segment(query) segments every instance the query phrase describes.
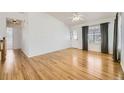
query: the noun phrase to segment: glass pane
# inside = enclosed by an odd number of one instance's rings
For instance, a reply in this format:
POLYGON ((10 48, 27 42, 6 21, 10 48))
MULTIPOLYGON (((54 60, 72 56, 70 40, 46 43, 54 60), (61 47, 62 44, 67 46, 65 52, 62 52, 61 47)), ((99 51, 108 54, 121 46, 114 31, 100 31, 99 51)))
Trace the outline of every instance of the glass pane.
POLYGON ((89 27, 88 36, 88 49, 94 51, 100 51, 101 49, 101 38, 100 25, 93 25, 95 26, 91 26, 89 27))
POLYGON ((78 36, 77 31, 73 31, 73 39, 76 40, 78 39, 78 36))

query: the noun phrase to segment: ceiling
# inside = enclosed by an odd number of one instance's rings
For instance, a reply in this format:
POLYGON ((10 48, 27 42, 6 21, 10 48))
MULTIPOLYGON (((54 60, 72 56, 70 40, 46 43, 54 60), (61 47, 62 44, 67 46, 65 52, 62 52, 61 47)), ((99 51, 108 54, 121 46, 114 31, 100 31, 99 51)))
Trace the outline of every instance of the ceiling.
POLYGON ((52 17, 53 16, 64 23, 69 26, 72 26, 82 24, 87 22, 98 21, 98 20, 110 18, 114 16, 116 14, 113 12, 79 12, 80 14, 84 16, 84 20, 81 20, 77 22, 72 22, 72 18, 71 20, 70 16, 71 18, 74 12, 48 12, 48 15, 49 13, 52 17))

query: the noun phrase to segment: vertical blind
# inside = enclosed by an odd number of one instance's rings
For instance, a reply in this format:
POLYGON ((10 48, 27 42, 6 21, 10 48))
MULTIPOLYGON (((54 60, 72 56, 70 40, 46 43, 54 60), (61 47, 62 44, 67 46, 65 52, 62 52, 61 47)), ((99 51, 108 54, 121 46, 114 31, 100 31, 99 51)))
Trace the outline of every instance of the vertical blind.
POLYGON ((82 44, 83 48, 81 49, 86 50, 88 50, 88 26, 84 26, 83 28, 82 26, 82 39, 83 43, 82 41, 83 46, 82 44))
POLYGON ((108 53, 108 23, 103 23, 101 24, 100 24, 101 38, 101 52, 104 53, 108 53))
POLYGON ((113 59, 114 61, 118 61, 117 54, 118 41, 118 12, 116 15, 116 18, 114 22, 114 32, 113 45, 113 59))

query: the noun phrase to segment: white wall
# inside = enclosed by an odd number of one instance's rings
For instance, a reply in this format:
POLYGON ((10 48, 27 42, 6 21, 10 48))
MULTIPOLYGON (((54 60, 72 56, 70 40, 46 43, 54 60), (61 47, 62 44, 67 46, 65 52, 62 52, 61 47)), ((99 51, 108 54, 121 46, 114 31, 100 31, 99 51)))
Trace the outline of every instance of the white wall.
POLYGON ((121 17, 122 19, 122 27, 121 32, 122 30, 121 37, 122 37, 121 44, 121 65, 123 69, 124 72, 124 14, 123 12, 121 17))
POLYGON ((0 39, 1 39, 6 36, 6 22, 5 18, 6 18, 3 13, 0 13, 0 39))
POLYGON ((29 51, 29 55, 27 56, 34 56, 47 53, 50 52, 51 52, 62 49, 69 48, 71 46, 70 43, 70 32, 68 27, 64 24, 55 18, 45 13, 28 13, 28 22, 29 38, 29 47, 30 45, 29 51))
POLYGON ((22 38, 21 33, 21 27, 19 25, 18 27, 14 27, 13 30, 13 49, 21 49, 21 36, 22 38))
POLYGON ((30 40, 29 39, 29 35, 28 22, 28 14, 26 13, 24 18, 24 22, 22 22, 22 31, 21 44, 22 44, 21 47, 22 51, 28 56, 29 56, 29 51, 30 45, 29 47, 30 40))
POLYGON ((109 22, 109 26, 108 30, 109 34, 108 32, 109 39, 108 43, 109 41, 109 53, 112 54, 113 50, 113 39, 114 25, 114 18, 110 18, 108 19, 101 20, 90 22, 88 22, 84 24, 79 25, 72 27, 72 31, 75 30, 78 32, 78 40, 72 40, 72 47, 82 49, 82 26, 88 26, 102 23, 109 22))

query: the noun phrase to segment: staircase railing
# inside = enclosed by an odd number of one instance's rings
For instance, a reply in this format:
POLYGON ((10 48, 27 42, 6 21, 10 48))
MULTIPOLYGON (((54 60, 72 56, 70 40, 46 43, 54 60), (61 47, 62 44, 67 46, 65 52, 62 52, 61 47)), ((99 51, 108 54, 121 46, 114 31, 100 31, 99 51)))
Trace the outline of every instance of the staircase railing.
POLYGON ((2 41, 1 39, 0 42, 0 61, 3 62, 6 60, 6 40, 4 36, 2 41))

